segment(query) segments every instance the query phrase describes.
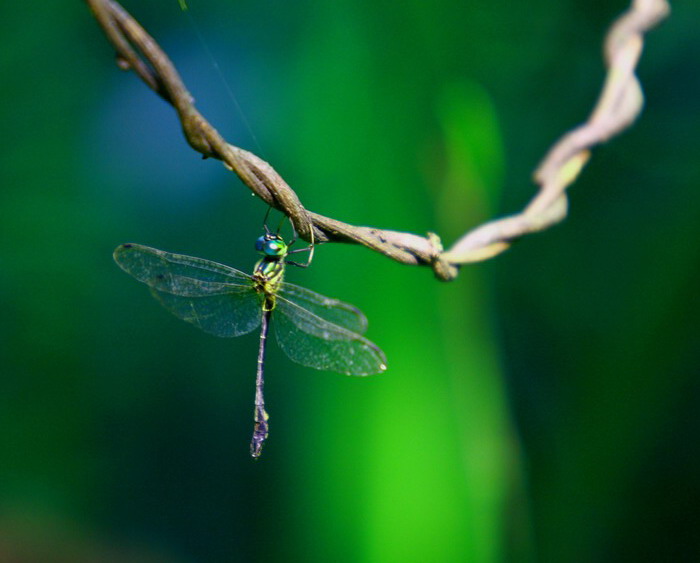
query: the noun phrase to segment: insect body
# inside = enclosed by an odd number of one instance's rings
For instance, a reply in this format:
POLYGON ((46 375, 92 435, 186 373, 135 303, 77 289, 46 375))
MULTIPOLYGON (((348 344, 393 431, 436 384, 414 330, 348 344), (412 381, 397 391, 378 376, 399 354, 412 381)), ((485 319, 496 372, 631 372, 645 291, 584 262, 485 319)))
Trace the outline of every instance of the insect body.
POLYGON ((227 266, 203 259, 170 253, 136 244, 123 244, 114 251, 114 259, 123 270, 150 287, 153 294, 164 307, 180 318, 211 334, 222 337, 233 337, 246 334, 260 327, 260 335, 257 368, 253 435, 250 448, 253 458, 259 457, 269 432, 268 417, 263 396, 266 342, 271 319, 278 343, 290 359, 305 366, 351 375, 362 376, 380 373, 386 369, 386 358, 380 348, 362 336, 367 327, 366 317, 356 307, 283 281, 286 264, 295 264, 286 260, 289 253, 288 246, 279 235, 267 232, 256 241, 256 248, 263 256, 255 266, 252 276, 227 266))

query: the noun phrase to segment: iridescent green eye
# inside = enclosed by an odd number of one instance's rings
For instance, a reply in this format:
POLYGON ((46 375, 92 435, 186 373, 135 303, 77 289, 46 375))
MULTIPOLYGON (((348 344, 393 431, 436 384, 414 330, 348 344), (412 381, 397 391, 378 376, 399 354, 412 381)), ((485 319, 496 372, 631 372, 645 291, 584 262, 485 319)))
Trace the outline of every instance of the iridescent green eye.
POLYGON ((283 256, 287 251, 287 245, 283 240, 276 235, 271 235, 264 235, 258 238, 255 245, 257 251, 267 256, 283 256), (269 238, 271 237, 278 237, 276 238, 269 238))
POLYGON ((282 241, 270 241, 267 248, 267 252, 272 255, 278 255, 282 254, 286 252, 286 244, 282 241))

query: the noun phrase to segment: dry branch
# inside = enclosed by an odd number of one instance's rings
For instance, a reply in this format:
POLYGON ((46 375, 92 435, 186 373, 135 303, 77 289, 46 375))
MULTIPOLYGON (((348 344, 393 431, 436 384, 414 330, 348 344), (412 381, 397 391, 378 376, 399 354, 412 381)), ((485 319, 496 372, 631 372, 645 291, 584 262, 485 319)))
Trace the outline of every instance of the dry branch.
POLYGON ((668 14, 670 5, 664 0, 634 0, 629 8, 612 26, 606 38, 605 49, 607 76, 599 99, 589 119, 583 124, 568 132, 552 147, 535 173, 534 180, 540 186, 537 194, 520 213, 483 224, 466 233, 449 250, 443 251, 438 235, 430 233, 425 237, 408 233, 350 225, 306 210, 295 193, 269 164, 250 152, 229 144, 197 110, 190 95, 173 64, 151 36, 114 0, 85 0, 116 50, 120 69, 133 69, 148 86, 176 109, 188 143, 204 156, 219 159, 265 202, 287 215, 302 238, 318 242, 347 242, 361 244, 404 264, 431 266, 439 279, 447 281, 456 278, 459 266, 492 258, 507 249, 512 241, 526 234, 546 229, 564 219, 567 213, 566 188, 574 181, 589 158, 590 149, 628 128, 642 110, 643 93, 634 71, 642 51, 644 35, 668 14))

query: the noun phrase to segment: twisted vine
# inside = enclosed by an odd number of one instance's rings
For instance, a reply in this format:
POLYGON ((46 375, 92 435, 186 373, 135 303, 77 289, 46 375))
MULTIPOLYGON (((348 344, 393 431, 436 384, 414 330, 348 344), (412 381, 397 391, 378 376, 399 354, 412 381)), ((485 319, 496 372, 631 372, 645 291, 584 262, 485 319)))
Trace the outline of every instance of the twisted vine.
POLYGON ((641 111, 644 102, 641 86, 634 72, 642 51, 644 35, 667 16, 670 8, 666 0, 633 0, 630 7, 612 24, 605 41, 606 78, 599 99, 586 122, 563 135, 551 148, 535 172, 534 180, 540 189, 521 212, 485 223, 467 232, 445 251, 438 236, 432 232, 424 237, 409 233, 352 225, 306 210, 297 195, 269 164, 250 152, 229 144, 194 106, 194 101, 171 61, 157 43, 121 5, 113 0, 85 0, 116 51, 118 66, 124 70, 132 70, 154 91, 176 109, 188 144, 204 156, 219 159, 265 202, 288 216, 302 239, 318 242, 345 242, 361 244, 403 264, 430 266, 439 280, 448 281, 456 278, 460 266, 492 258, 506 250, 514 240, 527 234, 547 229, 566 218, 568 206, 566 189, 573 183, 588 160, 592 148, 629 128, 641 111))

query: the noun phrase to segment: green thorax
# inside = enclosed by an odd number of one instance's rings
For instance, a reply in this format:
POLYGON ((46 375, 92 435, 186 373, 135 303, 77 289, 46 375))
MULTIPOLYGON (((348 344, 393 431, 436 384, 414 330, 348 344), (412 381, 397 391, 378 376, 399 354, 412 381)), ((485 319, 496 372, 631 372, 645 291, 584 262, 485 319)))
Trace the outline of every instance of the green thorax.
POLYGON ((273 309, 275 304, 275 295, 279 286, 283 279, 285 267, 285 261, 288 251, 287 245, 279 235, 268 233, 258 238, 256 242, 256 250, 264 256, 256 263, 252 277, 253 277, 255 290, 265 296, 264 309, 269 311, 273 309))

